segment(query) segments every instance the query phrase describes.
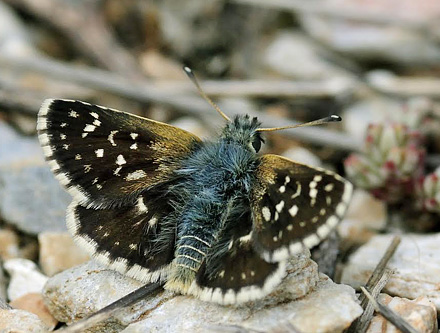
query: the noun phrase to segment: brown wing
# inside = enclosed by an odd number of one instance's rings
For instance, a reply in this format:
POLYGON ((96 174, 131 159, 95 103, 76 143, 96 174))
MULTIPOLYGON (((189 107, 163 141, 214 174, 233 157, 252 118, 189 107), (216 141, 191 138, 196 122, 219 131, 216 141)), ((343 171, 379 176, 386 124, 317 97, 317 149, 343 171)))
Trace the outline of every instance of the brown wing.
POLYGON ((67 189, 77 202, 82 205, 97 208, 105 208, 133 203, 141 191, 154 185, 168 180, 183 158, 189 155, 200 144, 200 139, 187 131, 162 123, 126 113, 78 101, 60 100, 46 100, 39 111, 38 122, 39 139, 47 159, 56 177, 67 189))
POLYGON ((253 220, 253 229, 252 238, 254 247, 267 262, 276 262, 284 260, 290 256, 301 251, 303 246, 309 248, 313 247, 323 240, 338 223, 345 213, 352 194, 352 184, 340 176, 330 171, 297 163, 285 158, 275 155, 265 155, 260 158, 260 164, 256 172, 257 182, 251 196, 251 205, 253 220))

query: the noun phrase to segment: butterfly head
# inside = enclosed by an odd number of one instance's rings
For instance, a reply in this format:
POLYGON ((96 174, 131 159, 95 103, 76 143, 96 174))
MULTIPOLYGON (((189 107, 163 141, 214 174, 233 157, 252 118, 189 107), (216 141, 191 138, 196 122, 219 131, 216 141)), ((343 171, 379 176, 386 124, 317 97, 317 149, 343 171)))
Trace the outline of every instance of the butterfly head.
POLYGON ((250 118, 249 115, 237 115, 229 122, 228 122, 221 135, 221 138, 228 142, 232 143, 236 143, 245 147, 251 151, 255 153, 259 151, 264 140, 261 136, 257 129, 261 124, 256 117, 250 118))

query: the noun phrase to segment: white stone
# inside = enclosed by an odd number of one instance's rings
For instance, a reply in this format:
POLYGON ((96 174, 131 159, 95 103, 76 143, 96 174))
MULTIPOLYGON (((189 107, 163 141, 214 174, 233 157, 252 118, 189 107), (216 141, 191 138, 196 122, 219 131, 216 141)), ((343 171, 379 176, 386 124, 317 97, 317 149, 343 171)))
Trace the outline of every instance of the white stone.
MULTIPOLYGON (((389 269, 393 269, 394 273, 384 289, 384 292, 401 297, 412 299, 422 296, 427 296, 435 305, 438 312, 440 309, 440 291, 438 287, 440 284, 440 263, 437 259, 440 249, 440 233, 435 234, 425 235, 412 234, 402 235, 402 241, 388 265, 389 269)), ((342 273, 341 282, 350 285, 355 288, 358 288, 366 283, 372 272, 394 237, 393 235, 377 235, 351 255, 342 273)))
POLYGON ((282 75, 296 78, 307 79, 332 78, 336 76, 341 76, 342 71, 319 56, 318 50, 314 44, 305 36, 299 33, 293 33, 286 30, 277 33, 269 44, 264 53, 264 63, 269 69, 282 75))
POLYGON ((300 147, 295 147, 287 150, 282 153, 282 156, 286 157, 296 162, 316 167, 320 167, 322 164, 319 158, 307 149, 300 147))
POLYGON ((44 323, 38 316, 32 313, 23 310, 13 309, 8 310, 0 309, 0 332, 24 332, 35 333, 48 332, 49 328, 44 323))
POLYGON ((341 236, 344 240, 344 245, 351 246, 354 244, 362 244, 366 242, 380 230, 384 229, 386 224, 386 206, 384 202, 377 199, 367 192, 363 190, 357 189, 354 192, 345 217, 338 226, 338 230, 341 236))
POLYGON ((25 259, 16 258, 5 261, 4 266, 5 270, 7 271, 11 278, 7 291, 8 297, 11 301, 19 297, 31 292, 40 293, 42 290, 44 285, 49 278, 38 271, 36 264, 29 260, 25 259))
POLYGON ((75 266, 90 260, 90 258, 83 249, 79 248, 74 242, 70 234, 66 232, 65 233, 55 232, 43 232, 38 235, 39 247, 39 261, 43 272, 49 276, 53 275, 71 267, 75 266))
MULTIPOLYGON (((336 284, 322 274, 321 278, 311 293, 297 300, 276 304, 277 298, 282 294, 281 290, 270 295, 274 303, 253 302, 248 305, 239 307, 226 307, 211 303, 205 303, 189 297, 179 296, 162 303, 143 320, 129 326, 122 332, 127 333, 137 333, 153 331, 162 332, 189 332, 196 333, 216 331, 227 331, 236 326, 241 327, 245 330, 263 332, 274 332, 284 326, 292 325, 302 332, 341 332, 346 328, 363 312, 357 301, 354 290, 348 286, 336 284)), ((299 280, 302 272, 297 272, 299 280)), ((290 284, 298 283, 290 280, 290 284)))
MULTIPOLYGON (((433 303, 426 297, 420 297, 414 300, 409 300, 404 298, 394 297, 385 294, 381 294, 378 299, 383 304, 387 305, 388 307, 399 315, 407 322, 420 333, 426 333, 437 332, 437 312, 433 303)), ((372 319, 366 333, 399 333, 400 331, 393 325, 380 315, 375 315, 372 319)))

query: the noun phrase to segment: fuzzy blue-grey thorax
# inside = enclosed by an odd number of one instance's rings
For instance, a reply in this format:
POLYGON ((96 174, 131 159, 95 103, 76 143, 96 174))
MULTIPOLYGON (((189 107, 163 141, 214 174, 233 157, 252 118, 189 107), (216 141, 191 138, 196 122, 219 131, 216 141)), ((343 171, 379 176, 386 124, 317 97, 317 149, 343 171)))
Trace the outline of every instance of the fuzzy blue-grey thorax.
POLYGON ((257 153, 261 145, 261 141, 260 133, 255 130, 261 125, 261 124, 256 117, 250 118, 249 115, 236 115, 234 119, 225 126, 221 135, 221 138, 227 142, 233 142, 243 146, 257 153))
POLYGON ((175 264, 178 268, 169 280, 185 284, 184 280, 193 280, 192 275, 197 272, 203 260, 212 260, 215 266, 215 255, 210 258, 206 258, 207 253, 216 253, 212 249, 217 247, 225 249, 224 242, 230 242, 232 236, 230 232, 231 227, 249 219, 243 219, 243 214, 249 213, 249 196, 253 184, 258 161, 256 151, 252 144, 256 140, 261 141, 255 129, 260 125, 256 118, 251 119, 247 116, 236 116, 234 120, 226 125, 218 141, 208 142, 202 146, 189 157, 176 172, 180 177, 187 179, 172 189, 179 199, 177 211, 181 214, 177 218, 177 244, 175 256, 175 264))

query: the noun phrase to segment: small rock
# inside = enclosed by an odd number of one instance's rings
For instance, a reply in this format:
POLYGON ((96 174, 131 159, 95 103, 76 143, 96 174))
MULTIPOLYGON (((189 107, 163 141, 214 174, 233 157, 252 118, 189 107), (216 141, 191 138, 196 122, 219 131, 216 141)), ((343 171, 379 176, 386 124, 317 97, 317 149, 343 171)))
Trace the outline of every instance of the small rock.
POLYGON ((348 247, 354 245, 364 244, 379 231, 384 229, 386 226, 387 213, 385 203, 375 198, 369 193, 360 189, 356 189, 353 194, 353 196, 346 215, 338 227, 339 234, 344 238, 343 246, 348 247))
MULTIPOLYGON (((406 67, 413 66, 417 68, 422 67, 439 66, 440 50, 439 45, 429 38, 428 34, 423 32, 419 29, 409 29, 407 24, 403 27, 399 25, 391 25, 372 22, 359 22, 346 18, 322 15, 307 14, 298 16, 303 28, 314 38, 344 55, 360 61, 374 62, 383 61, 406 67)), ((325 2, 325 6, 337 12, 345 13, 349 11, 356 13, 365 13, 365 17, 371 16, 384 17, 392 17, 396 20, 403 18, 413 22, 421 23, 434 22, 440 14, 440 7, 439 2, 431 0, 409 1, 399 2, 397 6, 395 1, 386 1, 374 0, 370 1, 356 0, 330 0, 325 2)))
POLYGON ((0 211, 4 220, 21 230, 30 234, 37 234, 44 231, 62 231, 66 230, 65 221, 65 212, 67 207, 71 200, 70 194, 63 190, 58 182, 54 177, 48 166, 44 164, 40 165, 32 164, 18 167, 4 167, 0 168, 0 211))
MULTIPOLYGON (((384 292, 401 297, 412 299, 422 296, 427 296, 430 301, 434 303, 438 311, 440 311, 440 292, 438 287, 440 284, 440 264, 436 259, 440 250, 440 233, 427 235, 411 234, 401 235, 402 240, 396 252, 387 266, 394 271, 394 273, 384 289, 384 292)), ((349 257, 348 261, 342 272, 341 282, 352 286, 357 289, 365 284, 376 266, 394 237, 394 235, 376 235, 349 257)))
MULTIPOLYGON (((144 285, 140 282, 108 269, 93 261, 90 261, 84 264, 64 271, 50 278, 44 288, 43 293, 43 298, 50 312, 57 320, 69 324, 88 316, 133 291, 144 285)), ((128 323, 137 319, 140 315, 146 311, 145 307, 154 306, 155 300, 140 301, 139 305, 121 311, 117 314, 117 318, 112 318, 93 327, 90 332, 98 332, 102 331, 111 332, 117 332, 124 328, 128 323), (124 320, 128 320, 129 322, 124 324, 124 320)))
POLYGON ((360 142, 364 141, 368 125, 371 124, 382 123, 389 119, 392 114, 400 113, 402 108, 402 104, 390 98, 368 98, 368 99, 357 102, 345 110, 342 124, 344 126, 344 130, 353 138, 360 142))
POLYGON ((42 151, 38 142, 36 139, 23 138, 14 133, 10 127, 0 121, 0 168, 7 167, 9 168, 32 164, 36 165, 40 165, 44 164, 44 160, 42 151))
POLYGON ((343 76, 343 71, 323 60, 319 55, 317 48, 312 44, 308 38, 301 34, 288 31, 282 31, 277 33, 264 52, 264 62, 269 69, 276 72, 281 75, 302 79, 318 79, 339 76, 343 76))
POLYGON ((10 259, 19 257, 19 240, 17 234, 13 231, 9 229, 0 229, 0 259, 4 261, 10 259))
POLYGON ((10 304, 13 308, 27 311, 35 314, 42 320, 49 330, 52 330, 56 326, 58 322, 50 313, 44 303, 42 295, 39 293, 28 293, 10 302, 10 304))
POLYGON ((244 331, 273 332, 282 325, 291 325, 302 332, 341 332, 346 328, 362 313, 362 309, 358 303, 353 289, 348 286, 336 284, 322 274, 321 279, 313 291, 301 299, 266 307, 257 306, 257 303, 238 307, 226 307, 211 303, 205 303, 189 297, 178 296, 160 304, 157 308, 147 314, 145 319, 130 325, 122 332, 127 333, 136 333, 153 331, 158 332, 189 332, 226 331, 232 327, 241 327, 244 331))
POLYGON ((8 298, 12 301, 26 294, 34 292, 39 293, 42 291, 43 287, 46 282, 48 278, 44 275, 39 272, 37 268, 36 264, 29 260, 16 258, 17 259, 11 259, 5 262, 4 265, 5 270, 7 271, 11 278, 7 292, 8 294, 8 298))
POLYGON ((300 163, 318 167, 322 166, 322 163, 320 159, 308 149, 300 147, 294 147, 289 149, 282 153, 282 157, 283 156, 292 160, 300 163))
MULTIPOLYGON (((142 286, 142 283, 105 268, 92 261, 65 271, 50 278, 44 289, 43 296, 50 311, 58 320, 69 324, 93 313, 122 297, 132 291, 142 286)), ((314 287, 319 279, 316 263, 309 259, 308 251, 295 257, 288 266, 287 270, 288 274, 285 279, 272 294, 261 300, 249 303, 243 307, 258 309, 286 303, 292 299, 296 299, 304 296, 314 287)), ((188 317, 185 313, 193 308, 200 309, 210 306, 213 312, 222 311, 227 308, 231 314, 235 311, 230 307, 226 307, 201 301, 191 296, 174 296, 171 292, 166 291, 158 295, 143 301, 133 309, 129 308, 120 312, 117 317, 95 326, 92 331, 107 330, 119 330, 150 312, 152 308, 157 308, 160 304, 169 302, 170 298, 174 305, 169 306, 170 308, 181 306, 181 308, 173 311, 181 312, 179 319, 188 317), (188 304, 192 305, 186 309, 188 304)), ((157 315, 159 319, 163 310, 158 310, 157 315)), ((251 310, 242 310, 247 313, 251 310)), ((199 318, 201 325, 203 320, 199 318)))
POLYGON ((48 276, 51 276, 64 270, 83 263, 91 259, 88 254, 87 254, 73 242, 71 235, 67 233, 43 232, 38 235, 39 245, 40 245, 39 260, 42 272, 48 276))
POLYGON ((28 28, 24 24, 17 14, 11 7, 4 3, 0 3, 0 39, 1 53, 5 55, 10 55, 15 57, 22 56, 35 56, 37 52, 33 45, 33 39, 28 28))
POLYGON ((156 50, 149 50, 140 56, 140 62, 145 71, 147 76, 156 79, 174 79, 181 80, 186 78, 182 70, 182 65, 177 63, 173 60, 160 53, 156 50))
POLYGON ((208 49, 214 47, 222 37, 217 24, 211 24, 217 22, 224 4, 218 0, 212 0, 201 2, 194 0, 189 0, 182 2, 171 0, 164 0, 157 3, 158 7, 158 20, 160 27, 161 35, 163 42, 177 54, 184 58, 199 48, 208 49))
POLYGON ((6 289, 7 291, 6 285, 7 287, 6 279, 3 268, 3 267, 0 263, 0 308, 2 308, 2 300, 6 300, 7 293, 6 289))
POLYGON ((172 125, 185 130, 201 138, 205 138, 210 136, 206 128, 200 121, 193 117, 182 117, 173 121, 171 124, 172 125))
MULTIPOLYGON (((419 297, 414 300, 410 300, 402 298, 389 296, 385 294, 381 294, 378 299, 383 304, 389 306, 392 310, 398 314, 420 333, 426 333, 437 332, 437 311, 434 304, 430 302, 427 297, 419 297)), ((372 319, 367 331, 367 333, 396 333, 401 332, 397 328, 380 315, 376 315, 372 319)))
POLYGON ((40 318, 36 315, 22 310, 10 310, 0 309, 0 332, 5 333, 29 332, 36 333, 47 332, 48 328, 40 318))

